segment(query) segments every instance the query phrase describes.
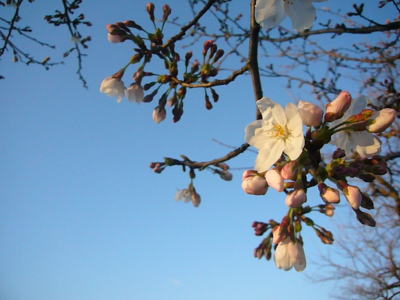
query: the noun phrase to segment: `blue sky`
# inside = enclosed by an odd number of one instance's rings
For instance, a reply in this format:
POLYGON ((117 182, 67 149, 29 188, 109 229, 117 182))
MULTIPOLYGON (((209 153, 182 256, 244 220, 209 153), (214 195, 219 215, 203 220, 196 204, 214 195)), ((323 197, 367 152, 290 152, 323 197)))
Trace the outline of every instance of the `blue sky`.
MULTIPOLYGON (((328 299, 335 288, 335 283, 313 283, 304 276, 314 274, 317 268, 311 261, 318 260, 320 252, 326 252, 330 246, 323 246, 314 235, 305 233, 305 248, 310 265, 303 274, 278 270, 272 262, 259 261, 253 258, 253 250, 261 240, 253 235, 251 224, 254 220, 280 219, 285 210, 283 196, 272 192, 266 197, 246 196, 241 189, 241 171, 235 171, 233 182, 224 182, 206 170, 194 181, 203 201, 199 208, 174 201, 176 191, 187 186, 189 177, 178 169, 168 169, 162 174, 154 174, 147 166, 165 156, 177 157, 183 153, 196 160, 206 160, 224 155, 229 150, 213 142, 213 138, 235 147, 243 143, 243 129, 255 116, 250 77, 244 77, 226 89, 219 88, 221 99, 211 111, 205 111, 201 92, 191 92, 186 103, 184 116, 178 124, 172 124, 170 114, 165 122, 156 125, 152 120, 151 113, 156 103, 138 105, 125 102, 121 104, 97 91, 101 81, 118 70, 130 57, 131 45, 107 43, 105 24, 130 19, 149 25, 144 9, 145 1, 86 1, 82 9, 94 25, 90 30, 93 39, 84 62, 84 74, 88 80, 89 90, 83 89, 75 74, 75 61, 70 57, 65 64, 46 71, 38 67, 12 63, 10 55, 3 58, 1 73, 7 78, 1 81, 0 122, 1 155, 0 186, 0 298, 6 300, 64 300, 191 299, 255 299, 328 299)), ((23 21, 30 23, 41 38, 61 45, 54 58, 70 45, 68 36, 43 23, 43 15, 52 11, 57 5, 37 1, 22 8, 23 21)), ((282 102, 291 101, 291 95, 282 83, 265 79, 263 85, 269 96, 282 102)), ((231 166, 237 168, 252 167, 256 154, 249 152, 232 161, 231 166)), ((169 1, 175 15, 190 16, 188 6, 179 1, 169 1)), ((39 55, 47 56, 47 50, 32 46, 39 55)), ((238 11, 247 9, 248 4, 233 6, 238 11)), ((154 1, 158 9, 165 2, 154 1)), ((6 8, 1 8, 1 14, 8 15, 6 8)), ((310 201, 319 202, 317 195, 310 201)), ((349 209, 344 206, 342 215, 349 209)))

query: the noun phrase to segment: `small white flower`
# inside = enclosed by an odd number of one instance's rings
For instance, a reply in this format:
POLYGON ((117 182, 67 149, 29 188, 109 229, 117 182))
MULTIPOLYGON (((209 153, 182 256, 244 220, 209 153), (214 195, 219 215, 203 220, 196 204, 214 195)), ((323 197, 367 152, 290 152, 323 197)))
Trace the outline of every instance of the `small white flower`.
POLYGON ((136 83, 131 85, 125 90, 125 96, 127 97, 128 101, 135 102, 140 103, 138 102, 143 102, 144 95, 144 91, 141 85, 136 83))
MULTIPOLYGON (((357 152, 362 158, 369 157, 375 155, 380 152, 381 147, 381 143, 379 139, 373 134, 366 131, 357 131, 343 130, 345 131, 340 131, 333 136, 332 143, 338 147, 344 150, 347 156, 351 156, 353 152, 357 152)), ((351 116, 359 113, 366 108, 367 100, 366 96, 361 96, 358 98, 353 100, 349 108, 343 116, 343 117, 331 123, 333 127, 344 122, 351 116)))
POLYGON ((326 0, 257 0, 255 8, 255 18, 257 23, 261 25, 265 30, 277 26, 286 16, 286 15, 290 17, 293 27, 300 32, 311 27, 316 17, 316 11, 311 2, 321 2, 326 0))
POLYGON ((118 103, 122 101, 122 98, 125 94, 125 87, 123 82, 120 78, 116 77, 108 77, 103 80, 100 87, 100 92, 104 93, 112 97, 117 97, 117 101, 118 103))
POLYGON ((303 125, 302 120, 296 106, 290 103, 284 108, 270 99, 264 97, 257 101, 257 105, 262 115, 262 120, 257 120, 246 127, 246 133, 245 138, 246 142, 258 149, 259 153, 257 157, 255 167, 258 172, 265 172, 276 162, 280 159, 283 152, 292 160, 297 159, 302 152, 304 146, 303 125))
POLYGON ((275 262, 278 268, 288 271, 293 267, 299 272, 304 270, 306 266, 306 260, 304 250, 302 244, 299 242, 294 242, 289 239, 291 238, 286 238, 285 240, 279 243, 276 249, 275 254, 275 262))
POLYGON ((175 200, 177 201, 181 201, 182 200, 185 202, 192 202, 193 206, 197 207, 200 205, 201 201, 201 197, 197 192, 193 185, 189 183, 189 187, 187 189, 183 189, 178 191, 175 196, 175 200))

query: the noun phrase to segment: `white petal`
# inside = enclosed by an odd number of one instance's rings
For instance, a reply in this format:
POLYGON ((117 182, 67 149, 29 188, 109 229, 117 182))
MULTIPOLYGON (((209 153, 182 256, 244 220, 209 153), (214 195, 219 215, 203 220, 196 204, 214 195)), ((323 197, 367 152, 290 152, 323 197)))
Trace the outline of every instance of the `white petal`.
POLYGON ((288 245, 290 244, 286 241, 281 241, 278 245, 275 252, 275 261, 276 265, 278 268, 286 270, 286 271, 291 269, 292 267, 288 250, 288 245))
POLYGON ((262 115, 263 120, 267 120, 270 119, 271 113, 272 108, 276 105, 278 104, 276 103, 269 98, 264 97, 260 99, 256 102, 256 104, 257 106, 262 115))
POLYGON ((272 109, 272 113, 273 119, 275 124, 278 124, 282 126, 286 126, 287 122, 286 114, 284 109, 280 104, 276 103, 276 104, 272 109))
POLYGON ((264 29, 268 29, 273 27, 277 25, 282 21, 286 14, 284 8, 282 0, 257 0, 255 8, 255 18, 257 23, 261 25, 264 29))
POLYGON ((294 28, 299 31, 303 31, 311 27, 313 23, 316 16, 315 8, 313 6, 311 0, 291 0, 289 1, 285 1, 284 6, 285 6, 285 10, 287 14, 290 18, 292 22, 294 28))
POLYGON ((355 151, 363 158, 372 156, 379 153, 380 152, 381 144, 380 140, 374 135, 368 132, 363 131, 365 132, 356 132, 352 133, 352 137, 355 143, 355 151))
POLYGON ((264 172, 268 170, 281 156, 284 149, 284 144, 283 140, 279 139, 269 138, 266 142, 261 150, 260 150, 256 160, 255 169, 259 172, 264 172))
POLYGON ((302 135, 298 136, 290 136, 286 139, 284 149, 284 153, 288 155, 290 159, 291 160, 295 160, 299 157, 303 150, 305 141, 304 142, 304 137, 305 136, 302 135))
POLYGON ((364 96, 360 96, 359 98, 353 99, 348 111, 349 111, 350 115, 358 114, 359 113, 364 109, 365 109, 368 101, 368 98, 364 96))
POLYGON ((256 129, 261 128, 263 121, 261 120, 257 120, 249 124, 245 129, 245 141, 251 145, 259 149, 262 148, 263 144, 262 145, 260 139, 256 137, 255 133, 256 129))
POLYGON ((291 135, 297 136, 299 135, 303 135, 303 123, 300 115, 297 108, 293 103, 289 103, 286 107, 285 109, 286 115, 288 121, 287 123, 287 127, 289 130, 291 135))

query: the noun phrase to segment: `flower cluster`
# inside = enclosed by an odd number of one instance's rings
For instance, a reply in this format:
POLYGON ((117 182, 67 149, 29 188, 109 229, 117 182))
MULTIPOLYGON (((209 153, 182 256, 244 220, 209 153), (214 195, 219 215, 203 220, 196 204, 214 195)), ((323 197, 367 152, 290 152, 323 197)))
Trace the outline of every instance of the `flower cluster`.
MULTIPOLYGON (((191 50, 182 55, 178 52, 175 45, 182 37, 178 35, 169 39, 165 43, 164 32, 164 27, 172 12, 171 8, 167 5, 162 6, 162 17, 158 20, 155 15, 155 5, 151 2, 146 5, 146 10, 154 28, 153 30, 146 29, 132 20, 106 25, 108 42, 115 43, 132 42, 135 46, 133 55, 125 66, 115 74, 103 80, 100 87, 100 91, 112 97, 116 97, 119 103, 124 97, 133 102, 152 102, 157 95, 161 93, 152 115, 154 122, 159 123, 166 119, 167 113, 166 106, 170 106, 174 122, 178 122, 183 114, 184 101, 188 88, 204 84, 208 85, 219 73, 220 65, 225 54, 224 50, 219 48, 214 40, 208 40, 204 42, 202 52, 202 59, 195 59, 191 50), (133 75, 133 81, 130 86, 126 88, 122 78, 128 67, 135 64, 139 65, 133 75), (160 59, 165 68, 165 73, 159 74, 148 71, 149 65, 153 59, 160 59)), ((206 109, 210 110, 219 99, 219 95, 212 86, 206 86, 204 90, 204 103, 206 109)))
POLYGON ((376 176, 385 174, 387 170, 385 161, 377 155, 381 148, 381 143, 375 133, 380 133, 390 126, 396 117, 396 111, 392 109, 384 109, 378 112, 366 108, 367 100, 364 96, 354 99, 345 90, 326 106, 325 112, 317 105, 301 100, 297 106, 291 103, 284 107, 265 97, 257 101, 257 106, 263 118, 246 126, 245 135, 246 142, 259 150, 255 165, 255 170, 248 170, 243 173, 242 189, 247 193, 254 195, 265 195, 269 187, 286 194, 285 204, 289 207, 288 215, 279 223, 272 221, 268 223, 256 222, 254 226, 257 236, 272 230, 256 250, 255 256, 270 258, 272 245, 276 243, 275 260, 277 267, 288 270, 293 267, 298 271, 305 269, 305 258, 301 233, 303 223, 312 227, 323 243, 331 244, 334 238, 330 232, 316 224, 306 215, 315 210, 328 216, 334 215, 334 205, 340 202, 341 192, 355 213, 360 223, 370 226, 375 226, 375 222, 371 215, 361 210, 374 208, 373 201, 355 185, 348 182, 356 178, 372 183, 376 176), (315 206, 304 206, 307 201, 307 190, 317 185, 323 203, 315 206), (338 147, 330 159, 324 159, 320 150, 330 142, 338 147), (327 181, 336 185, 336 188, 329 186, 327 181), (307 130, 303 132, 305 125, 307 130))

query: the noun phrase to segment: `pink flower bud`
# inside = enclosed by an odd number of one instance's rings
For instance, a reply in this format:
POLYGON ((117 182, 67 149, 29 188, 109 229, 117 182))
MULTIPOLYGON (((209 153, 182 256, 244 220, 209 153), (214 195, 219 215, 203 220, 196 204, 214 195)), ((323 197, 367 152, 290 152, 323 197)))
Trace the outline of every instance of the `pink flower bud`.
POLYGON ((339 203, 340 201, 340 195, 339 191, 333 188, 327 186, 326 184, 322 183, 318 185, 318 186, 320 193, 321 198, 326 202, 329 203, 339 203))
POLYGON ((153 120, 157 123, 159 123, 166 119, 166 111, 164 107, 162 106, 157 106, 153 111, 153 116, 152 114, 153 120))
POLYGON ((120 43, 125 41, 126 40, 126 36, 123 35, 115 34, 108 33, 107 36, 108 41, 112 43, 120 43))
POLYGON ((284 189, 284 182, 282 177, 277 169, 271 169, 266 172, 265 176, 266 182, 267 180, 268 185, 275 189, 279 192, 282 192, 284 189))
POLYGON ((358 187, 349 185, 348 185, 342 189, 345 196, 352 208, 358 210, 360 206, 362 198, 362 194, 358 187))
POLYGON ((304 125, 312 127, 317 127, 321 124, 323 113, 322 109, 318 106, 312 103, 304 101, 299 101, 298 106, 298 111, 300 115, 304 125))
POLYGON ((397 114, 395 110, 390 108, 386 108, 381 110, 380 110, 377 115, 372 124, 368 126, 368 131, 374 133, 378 133, 382 132, 386 129, 393 123, 395 119, 397 114))
POLYGON ((264 195, 267 191, 268 187, 266 179, 262 176, 258 175, 257 171, 251 170, 246 170, 243 174, 242 188, 247 194, 258 195, 264 195))
POLYGON ((325 117, 325 121, 330 122, 331 122, 340 118, 341 118, 350 106, 352 99, 350 93, 346 91, 342 91, 333 101, 327 104, 326 109, 325 117))
POLYGON ((307 199, 307 197, 304 190, 302 189, 297 189, 287 195, 285 202, 286 205, 292 208, 296 208, 302 205, 307 199))
POLYGON ((291 161, 286 164, 285 164, 281 170, 280 174, 284 180, 289 180, 287 179, 293 180, 296 178, 297 174, 297 162, 295 161, 291 161))

